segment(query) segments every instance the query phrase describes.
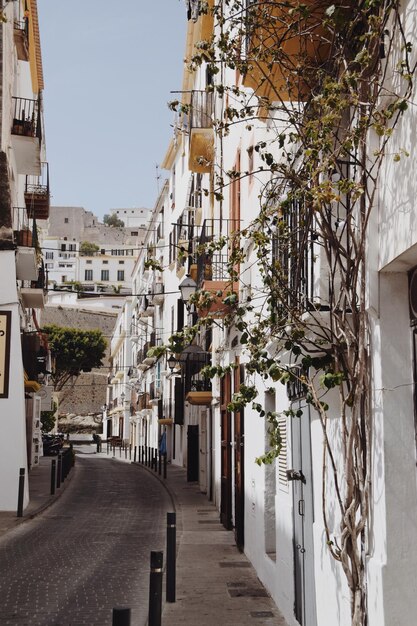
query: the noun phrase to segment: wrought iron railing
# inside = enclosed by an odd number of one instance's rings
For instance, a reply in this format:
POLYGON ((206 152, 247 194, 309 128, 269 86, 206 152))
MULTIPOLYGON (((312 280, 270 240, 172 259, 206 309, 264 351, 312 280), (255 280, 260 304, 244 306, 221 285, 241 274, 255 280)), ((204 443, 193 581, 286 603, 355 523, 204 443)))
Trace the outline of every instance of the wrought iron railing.
POLYGON ((317 252, 314 233, 314 226, 312 222, 307 223, 304 203, 296 198, 287 204, 281 217, 276 236, 272 240, 272 257, 273 265, 279 273, 277 277, 282 293, 280 300, 282 305, 301 310, 307 310, 311 308, 314 300, 315 271, 315 259, 317 252))
POLYGON ((213 124, 214 106, 214 93, 205 91, 192 91, 191 98, 189 120, 190 132, 194 129, 207 129, 212 128, 213 124))
POLYGON ((184 391, 186 395, 190 391, 211 391, 211 380, 203 375, 201 371, 203 368, 211 363, 210 354, 202 351, 200 352, 195 352, 187 354, 186 360, 183 362, 182 374, 184 385, 184 391))
MULTIPOLYGON (((45 202, 49 202, 50 191, 49 184, 49 164, 45 162, 41 164, 41 176, 31 175, 26 175, 25 196, 29 198, 31 197, 35 200, 41 199, 45 202)), ((30 213, 30 201, 27 207, 29 215, 30 213)))
POLYGON ((231 281, 230 273, 229 260, 232 243, 231 237, 238 229, 239 225, 237 220, 206 219, 202 225, 197 257, 197 283, 200 288, 204 281, 231 281), (214 250, 210 249, 210 243, 217 247, 214 250))
POLYGON ((17 97, 13 97, 13 113, 12 134, 29 137, 36 137, 41 140, 42 138, 42 127, 41 102, 39 98, 38 100, 17 97))

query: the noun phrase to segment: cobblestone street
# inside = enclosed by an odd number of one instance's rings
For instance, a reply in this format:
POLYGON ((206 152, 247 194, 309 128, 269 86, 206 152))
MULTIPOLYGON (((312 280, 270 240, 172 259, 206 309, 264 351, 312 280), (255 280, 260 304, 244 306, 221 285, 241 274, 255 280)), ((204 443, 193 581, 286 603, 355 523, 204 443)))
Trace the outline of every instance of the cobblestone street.
POLYGON ((151 550, 165 550, 165 533, 166 512, 173 508, 166 490, 150 474, 127 463, 119 463, 110 459, 85 457, 78 455, 73 481, 59 500, 39 517, 15 529, 0 539, 0 594, 1 600, 0 625, 56 626, 103 625, 111 623, 112 606, 127 606, 132 608, 132 626, 145 624, 148 610, 149 559, 151 550))

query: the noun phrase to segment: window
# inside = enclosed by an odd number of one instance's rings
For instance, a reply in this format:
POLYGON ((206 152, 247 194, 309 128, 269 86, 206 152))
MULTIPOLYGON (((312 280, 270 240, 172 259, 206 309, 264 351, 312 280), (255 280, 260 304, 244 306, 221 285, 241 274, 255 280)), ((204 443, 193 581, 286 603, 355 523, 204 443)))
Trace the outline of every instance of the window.
POLYGON ((64 283, 67 281, 67 277, 66 275, 62 275, 61 278, 61 282, 64 283))
POLYGON ((85 280, 88 281, 92 281, 93 279, 93 270, 91 269, 87 269, 89 270, 85 270, 85 280))
POLYGON ((52 252, 46 252, 46 257, 47 261, 49 259, 53 259, 54 257, 54 253, 52 252))
POLYGON ((124 261, 122 260, 118 262, 120 266, 121 265, 124 264, 124 261))
POLYGON ((70 251, 76 251, 76 244, 69 244, 68 249, 70 251))
POLYGON ((92 260, 88 260, 87 259, 86 264, 92 264, 92 260))
POLYGON ((67 266, 63 263, 59 263, 59 267, 62 268, 66 267, 67 266))
POLYGON ((124 270, 118 270, 117 275, 117 280, 120 281, 124 281, 124 270))
POLYGON ((109 270, 101 270, 101 280, 104 281, 109 281, 109 270))
POLYGON ((61 244, 61 251, 65 251, 66 249, 66 244, 61 244))
POLYGON ((106 264, 108 264, 108 260, 103 260, 103 265, 106 264))
POLYGON ((65 218, 64 219, 64 223, 67 223, 65 224, 69 223, 69 218, 67 217, 65 218))
POLYGON ((131 234, 131 236, 138 236, 138 231, 132 231, 131 234))

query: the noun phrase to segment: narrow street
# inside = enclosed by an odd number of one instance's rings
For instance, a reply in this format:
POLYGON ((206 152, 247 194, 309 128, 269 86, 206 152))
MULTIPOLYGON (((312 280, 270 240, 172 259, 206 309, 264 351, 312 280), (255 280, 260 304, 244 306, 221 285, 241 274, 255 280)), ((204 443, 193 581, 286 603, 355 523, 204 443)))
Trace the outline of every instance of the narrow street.
POLYGON ((0 540, 0 624, 4 626, 10 624, 37 626, 104 626, 111 623, 112 607, 126 606, 132 609, 132 626, 140 626, 146 623, 148 608, 149 559, 151 550, 165 550, 165 528, 166 512, 173 509, 166 491, 152 475, 136 466, 101 458, 91 458, 78 455, 73 479, 61 498, 40 516, 9 533, 0 540))

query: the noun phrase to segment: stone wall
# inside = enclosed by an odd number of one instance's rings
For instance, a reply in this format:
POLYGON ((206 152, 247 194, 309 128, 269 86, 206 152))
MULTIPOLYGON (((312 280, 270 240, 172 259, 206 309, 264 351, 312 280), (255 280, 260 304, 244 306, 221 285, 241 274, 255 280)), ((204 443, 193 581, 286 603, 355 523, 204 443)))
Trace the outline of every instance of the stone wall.
POLYGON ((80 308, 58 306, 54 307, 45 307, 41 317, 41 325, 54 324, 60 326, 89 330, 100 329, 107 340, 106 354, 103 360, 103 367, 94 369, 89 373, 82 373, 76 381, 74 387, 66 386, 61 394, 59 414, 68 414, 85 415, 91 413, 100 413, 101 407, 106 401, 106 392, 108 368, 110 351, 110 339, 118 314, 108 311, 91 311, 80 308))

